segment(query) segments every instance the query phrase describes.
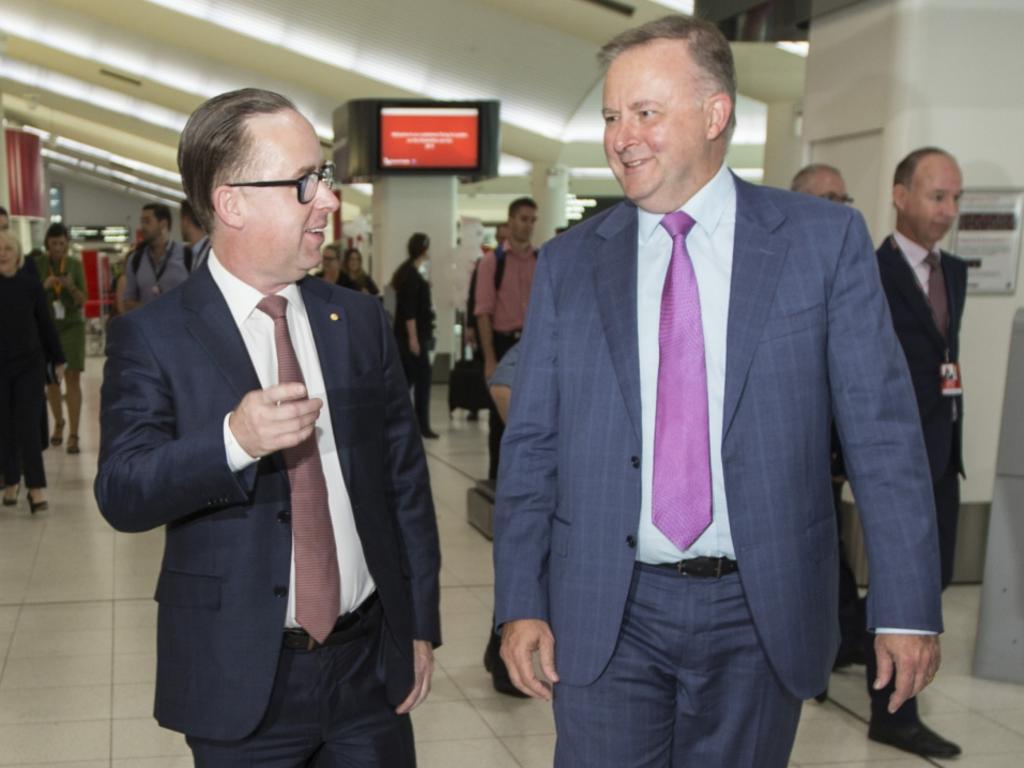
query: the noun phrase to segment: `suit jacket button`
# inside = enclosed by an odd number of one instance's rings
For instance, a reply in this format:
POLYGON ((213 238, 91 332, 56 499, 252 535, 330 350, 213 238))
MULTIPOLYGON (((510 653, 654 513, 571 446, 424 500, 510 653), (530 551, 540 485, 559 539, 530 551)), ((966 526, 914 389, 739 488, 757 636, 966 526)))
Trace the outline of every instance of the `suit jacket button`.
POLYGON ((630 459, 631 466, 634 468, 639 468, 641 464, 639 456, 632 456, 630 459))
POLYGON ((282 511, 277 514, 277 519, 279 523, 286 524, 290 522, 291 516, 288 511, 282 511))
POLYGON ((274 597, 285 597, 288 595, 288 591, 287 587, 281 586, 275 586, 273 591, 274 597))
POLYGON ((627 546, 633 550, 636 546, 636 538, 632 535, 627 535, 626 540, 627 546))

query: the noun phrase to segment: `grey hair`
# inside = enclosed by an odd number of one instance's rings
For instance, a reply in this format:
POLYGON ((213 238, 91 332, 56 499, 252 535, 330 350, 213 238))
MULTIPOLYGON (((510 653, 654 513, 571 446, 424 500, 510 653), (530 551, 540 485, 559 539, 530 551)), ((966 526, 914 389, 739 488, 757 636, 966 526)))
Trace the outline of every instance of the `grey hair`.
POLYGON ((830 172, 841 178, 841 173, 837 168, 831 165, 823 163, 812 163, 799 170, 793 178, 790 186, 790 190, 796 192, 805 192, 816 174, 820 172, 830 172))

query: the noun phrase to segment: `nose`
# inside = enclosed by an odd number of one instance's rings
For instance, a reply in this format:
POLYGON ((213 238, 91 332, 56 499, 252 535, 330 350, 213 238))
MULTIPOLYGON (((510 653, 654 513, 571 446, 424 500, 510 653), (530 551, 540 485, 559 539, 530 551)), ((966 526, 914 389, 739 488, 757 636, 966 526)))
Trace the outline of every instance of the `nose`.
POLYGON ((606 124, 606 146, 610 146, 615 153, 621 153, 628 147, 635 143, 635 138, 632 131, 624 120, 620 119, 614 122, 606 124))
POLYGON ((317 192, 315 200, 317 207, 328 212, 334 212, 340 207, 340 203, 333 190, 330 185, 321 181, 318 185, 317 192))

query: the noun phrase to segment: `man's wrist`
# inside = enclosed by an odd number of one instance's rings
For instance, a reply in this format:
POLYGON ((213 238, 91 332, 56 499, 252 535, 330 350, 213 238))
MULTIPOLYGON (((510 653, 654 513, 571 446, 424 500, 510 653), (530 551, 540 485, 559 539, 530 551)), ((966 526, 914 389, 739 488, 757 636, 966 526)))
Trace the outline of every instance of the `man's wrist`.
POLYGON ((230 426, 231 411, 225 417, 223 423, 223 432, 227 465, 232 472, 240 472, 252 464, 258 461, 258 457, 254 457, 247 453, 238 442, 230 426))

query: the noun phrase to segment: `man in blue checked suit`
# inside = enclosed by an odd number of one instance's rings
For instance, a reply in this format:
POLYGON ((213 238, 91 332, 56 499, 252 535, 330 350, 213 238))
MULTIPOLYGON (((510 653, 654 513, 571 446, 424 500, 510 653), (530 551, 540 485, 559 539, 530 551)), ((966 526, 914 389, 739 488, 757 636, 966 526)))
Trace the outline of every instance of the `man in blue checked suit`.
POLYGON ((838 645, 836 533, 829 474, 830 420, 835 417, 864 525, 871 566, 870 627, 878 632, 879 685, 896 676, 891 708, 920 691, 938 670, 941 623, 935 518, 924 448, 907 366, 893 331, 868 233, 856 211, 807 196, 752 186, 736 178, 723 164, 734 122, 735 76, 729 45, 715 27, 692 17, 671 16, 622 33, 603 48, 605 152, 628 200, 547 244, 539 257, 502 455, 496 517, 496 616, 512 681, 531 696, 554 700, 558 766, 786 766, 803 700, 824 689, 838 645), (536 677, 530 660, 535 652, 552 687, 536 677))

